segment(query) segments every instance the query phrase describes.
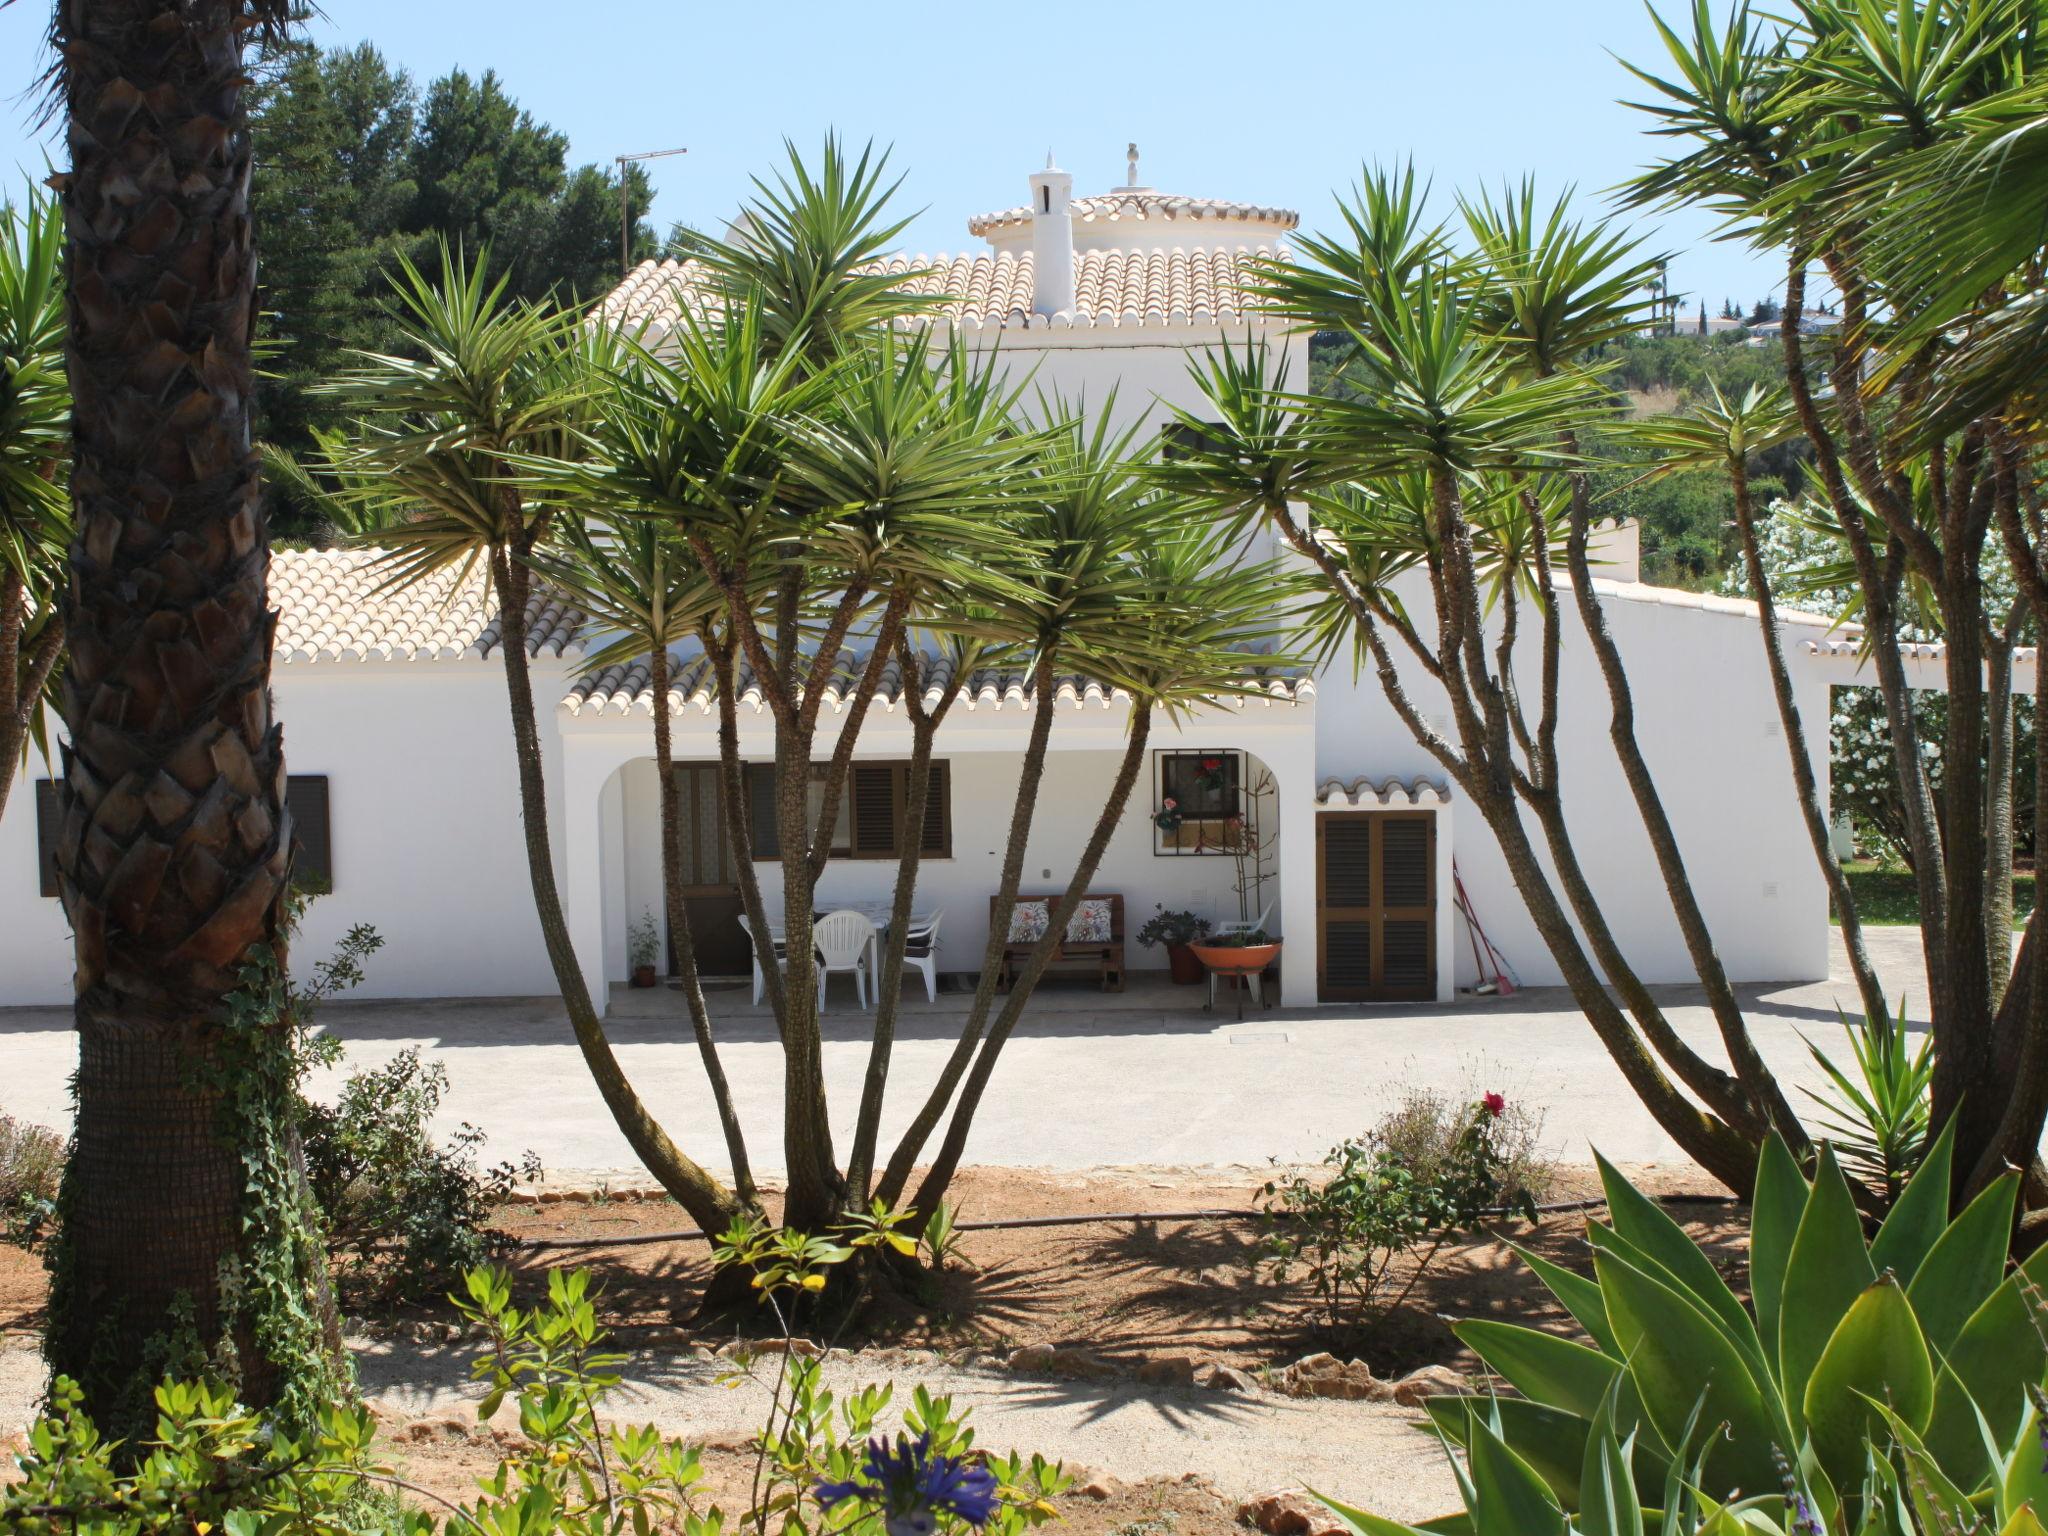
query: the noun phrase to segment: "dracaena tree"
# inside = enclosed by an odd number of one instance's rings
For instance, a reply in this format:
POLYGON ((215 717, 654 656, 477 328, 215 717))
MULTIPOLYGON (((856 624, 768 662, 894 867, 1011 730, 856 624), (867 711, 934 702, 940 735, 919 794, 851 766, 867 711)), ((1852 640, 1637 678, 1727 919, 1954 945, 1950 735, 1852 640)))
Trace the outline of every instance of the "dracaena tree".
POLYGON ((1660 22, 1666 57, 1633 69, 1648 90, 1640 104, 1671 151, 1633 185, 1637 202, 1711 207, 1725 215, 1730 233, 1784 257, 1786 389, 1814 465, 1809 507, 1825 512, 1848 557, 1870 658, 1884 702, 1915 875, 1936 1051, 1932 1101, 1936 1124, 1954 1117, 1958 1189, 1980 1188, 2008 1164, 2028 1167, 2028 1205, 2048 1203, 2037 1147, 2048 1102, 2048 987, 2030 923, 2007 985, 2008 932, 1992 931, 2010 869, 2010 827, 2000 827, 2000 753, 1986 749, 2011 712, 1999 704, 2001 660, 2021 627, 2038 635, 2048 610, 2040 488, 2041 364, 2045 355, 2042 192, 2048 124, 2040 82, 2048 41, 2036 0, 1921 0, 1866 4, 1813 0, 1766 19, 1740 4, 1722 18, 1702 0, 1676 27, 1660 22), (1943 643, 1942 777, 1929 782, 1900 637, 1922 603, 1943 643), (1986 558, 2000 546, 2012 562, 2025 611, 1987 602, 1986 558), (1802 322, 1814 273, 1839 298, 1840 324, 1810 340, 1802 322), (1820 390, 1805 363, 1810 349, 1826 369, 1820 390))
POLYGON ((1344 335, 1351 351, 1346 398, 1294 395, 1257 348, 1216 353, 1196 373, 1208 400, 1200 445, 1158 475, 1234 528, 1265 519, 1314 570, 1321 595, 1315 623, 1327 646, 1354 648, 1373 667, 1396 714, 1471 800, 1496 839, 1533 921, 1577 1001, 1634 1091, 1689 1155, 1736 1188, 1747 1187, 1762 1140, 1774 1129, 1803 1145, 1797 1118, 1760 1058, 1720 966, 1635 734, 1628 681, 1601 614, 1589 548, 1592 519, 1580 438, 1609 427, 1610 398, 1585 360, 1592 347, 1633 325, 1643 264, 1630 247, 1518 191, 1499 204, 1466 204, 1467 241, 1426 222, 1409 178, 1375 175, 1345 208, 1349 235, 1304 241, 1308 261, 1271 272, 1274 305, 1299 324, 1344 335), (1714 1063, 1680 1036, 1622 952, 1578 858, 1564 811, 1565 778, 1557 741, 1567 601, 1600 662, 1611 704, 1610 735, 1718 1024, 1728 1065, 1714 1063), (1413 572, 1428 594, 1427 612, 1411 611, 1396 579, 1413 572), (1420 688, 1443 693, 1451 727, 1438 730, 1420 688))
POLYGON ((324 388, 356 414, 355 435, 333 450, 335 495, 360 507, 404 510, 370 535, 384 550, 389 583, 398 588, 442 571, 482 569, 497 609, 498 651, 505 677, 529 876, 544 944, 580 1052, 617 1124, 643 1165, 702 1226, 722 1225, 742 1210, 734 1194, 676 1147, 625 1076, 578 965, 554 871, 528 636, 538 565, 563 523, 565 505, 521 473, 527 460, 570 461, 578 457, 605 371, 615 363, 615 338, 552 306, 513 300, 482 254, 468 262, 444 246, 434 278, 401 257, 393 319, 403 338, 402 354, 362 354, 353 369, 324 388))
POLYGON ((700 275, 670 328, 628 339, 632 365, 612 370, 577 460, 528 472, 606 523, 656 522, 693 554, 718 603, 694 636, 718 706, 723 821, 752 931, 808 932, 862 727, 889 676, 912 735, 904 828, 921 827, 939 731, 976 669, 999 665, 1025 674, 1033 710, 980 985, 946 1069, 889 1157, 879 1143, 920 850, 914 831, 901 840, 874 1032, 851 1144, 843 1159, 834 1144, 823 1073, 813 953, 799 941, 763 977, 782 1047, 786 1223, 817 1231, 874 1200, 929 1211, 943 1198, 1000 1053, 1130 801, 1154 715, 1243 685, 1275 620, 1273 572, 1244 564, 1143 476, 1152 441, 1114 427, 1115 403, 1091 418, 1048 400, 1027 414, 1000 368, 922 325, 929 302, 875 271, 879 242, 894 235, 878 171, 847 166, 832 145, 815 176, 798 163, 769 183, 726 241, 694 244, 700 275), (998 1002, 997 977, 1060 700, 1060 677, 1085 671, 1131 696, 1131 731, 1085 851, 1014 991, 998 1002), (774 738, 774 850, 755 849, 735 705, 742 682, 760 698, 774 738), (935 1163, 909 1201, 910 1179, 959 1091, 935 1163), (761 861, 778 867, 782 909, 772 909, 755 871, 761 861))
POLYGON ((64 301, 60 268, 63 234, 57 203, 31 188, 24 204, 0 206, 0 814, 4 814, 16 764, 39 732, 63 649, 63 624, 55 601, 71 524, 68 488, 70 396, 64 370, 64 301))

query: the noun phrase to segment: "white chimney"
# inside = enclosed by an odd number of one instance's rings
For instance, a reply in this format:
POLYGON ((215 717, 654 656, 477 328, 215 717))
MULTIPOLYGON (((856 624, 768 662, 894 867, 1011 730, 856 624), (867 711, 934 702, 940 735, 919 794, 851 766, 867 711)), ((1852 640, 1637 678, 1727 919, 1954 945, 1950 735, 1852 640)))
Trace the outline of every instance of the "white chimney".
POLYGON ((1034 281, 1033 312, 1047 316, 1073 310, 1075 298, 1074 247, 1071 175, 1055 166, 1049 151, 1044 171, 1030 175, 1034 281))

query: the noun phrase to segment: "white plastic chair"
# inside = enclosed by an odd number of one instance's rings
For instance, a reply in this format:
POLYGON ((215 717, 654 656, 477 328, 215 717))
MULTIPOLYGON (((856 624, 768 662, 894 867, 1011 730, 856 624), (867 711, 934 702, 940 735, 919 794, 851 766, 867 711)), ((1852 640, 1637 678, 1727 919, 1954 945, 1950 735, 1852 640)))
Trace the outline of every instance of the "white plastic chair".
POLYGON ((936 1002, 936 960, 943 910, 934 910, 926 926, 911 929, 906 937, 903 962, 905 967, 914 967, 922 973, 926 983, 929 1002, 936 1002))
POLYGON ((870 959, 875 947, 876 929, 872 921, 860 912, 848 910, 830 912, 814 925, 813 941, 818 957, 818 1007, 823 1012, 828 976, 835 972, 851 972, 854 976, 861 1007, 867 1008, 870 959))
MULTIPOLYGON (((753 1002, 757 1006, 761 1003, 765 988, 764 973, 761 958, 761 944, 754 936, 747 915, 740 914, 737 921, 749 938, 752 963, 753 1002)), ((786 966, 786 944, 782 939, 772 940, 773 962, 779 970, 786 966)))

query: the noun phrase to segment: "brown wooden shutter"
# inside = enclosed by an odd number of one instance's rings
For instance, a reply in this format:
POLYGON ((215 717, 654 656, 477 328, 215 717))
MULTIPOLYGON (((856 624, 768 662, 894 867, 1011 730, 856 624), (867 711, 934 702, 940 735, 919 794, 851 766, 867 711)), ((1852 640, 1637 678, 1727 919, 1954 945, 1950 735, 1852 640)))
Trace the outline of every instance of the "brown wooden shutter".
POLYGON ((323 775, 288 775, 286 797, 297 845, 293 867, 294 884, 310 894, 328 894, 335 888, 331 830, 329 779, 323 775))
POLYGON ((1323 1000, 1365 999, 1372 991, 1372 821, 1367 817, 1325 815, 1317 819, 1318 915, 1318 991, 1323 1000))
POLYGON ((921 848, 923 855, 945 858, 951 857, 950 834, 950 775, 948 761, 935 759, 929 765, 929 776, 921 848))
POLYGON ((1434 994, 1436 959, 1434 948, 1434 821, 1427 813, 1350 812, 1324 814, 1318 818, 1318 994, 1326 1000, 1426 999, 1434 994))
POLYGON ((851 856, 855 858, 895 858, 898 854, 898 807, 903 775, 901 764, 857 764, 851 769, 851 856))
POLYGON ((56 847, 61 818, 59 782, 48 778, 35 781, 34 801, 37 839, 37 862, 40 896, 47 898, 57 898, 61 895, 56 858, 56 847))
POLYGON ((772 763, 749 763, 744 766, 749 811, 753 858, 757 860, 779 859, 780 851, 776 799, 776 769, 772 763))

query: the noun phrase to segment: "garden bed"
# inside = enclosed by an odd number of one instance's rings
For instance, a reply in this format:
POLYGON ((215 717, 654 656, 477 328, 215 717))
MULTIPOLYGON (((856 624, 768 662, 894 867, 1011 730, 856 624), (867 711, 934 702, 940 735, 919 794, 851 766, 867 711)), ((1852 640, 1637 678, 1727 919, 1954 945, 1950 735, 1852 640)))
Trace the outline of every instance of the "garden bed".
MULTIPOLYGON (((954 1351, 995 1352, 1030 1344, 1079 1346, 1128 1371, 1162 1355, 1195 1355, 1250 1371, 1279 1366, 1317 1350, 1338 1348, 1367 1360, 1382 1378, 1430 1363, 1469 1363, 1441 1316, 1485 1315, 1545 1326, 1569 1321, 1501 1241, 1505 1235, 1571 1267, 1585 1269, 1584 1213, 1547 1215, 1536 1227, 1508 1220, 1449 1246, 1398 1315, 1353 1348, 1321 1332, 1305 1284, 1276 1282, 1257 1262, 1261 1224, 1248 1221, 1134 1221, 968 1233, 928 1306, 898 1306, 869 1322, 865 1342, 954 1351)), ((974 1168, 962 1174, 956 1193, 966 1222, 1068 1214, 1252 1209, 1263 1180, 1253 1175, 1114 1170, 1086 1176, 974 1168)), ((683 1337, 709 1266, 707 1245, 695 1240, 563 1250, 518 1248, 509 1257, 524 1290, 536 1295, 548 1268, 588 1267, 601 1283, 603 1319, 628 1343, 651 1344, 650 1333, 683 1337)), ((689 1227, 680 1210, 667 1201, 597 1200, 503 1207, 497 1224, 514 1238, 552 1242, 642 1238, 689 1227)), ((40 1321, 46 1280, 38 1259, 0 1246, 0 1330, 33 1330, 40 1321)), ((1739 1280, 1745 1231, 1740 1207, 1679 1205, 1673 1212, 1739 1280)), ((1719 1188, 1694 1170, 1631 1170, 1651 1193, 1713 1195, 1719 1188)), ((452 1308, 407 1308, 368 1315, 363 1322, 372 1331, 452 1321, 452 1308)), ((1591 1169, 1565 1168, 1549 1197, 1558 1202, 1598 1193, 1591 1169)))

